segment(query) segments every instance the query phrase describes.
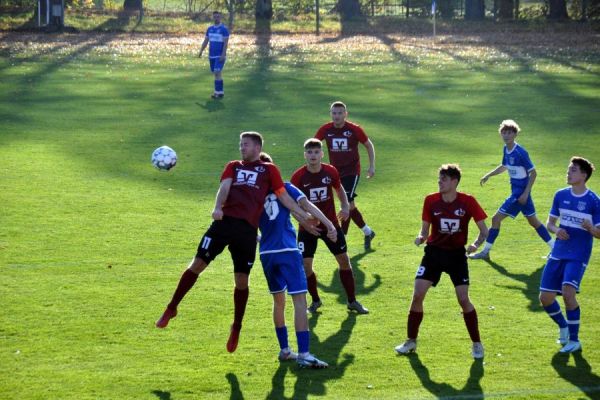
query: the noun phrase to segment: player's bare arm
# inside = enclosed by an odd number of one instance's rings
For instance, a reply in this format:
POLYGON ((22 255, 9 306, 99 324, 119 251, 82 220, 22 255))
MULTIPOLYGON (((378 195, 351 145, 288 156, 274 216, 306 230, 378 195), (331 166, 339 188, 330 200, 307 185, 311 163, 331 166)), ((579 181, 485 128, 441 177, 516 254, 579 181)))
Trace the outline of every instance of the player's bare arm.
POLYGON ((529 180, 527 185, 525 189, 518 199, 518 202, 523 205, 526 204, 528 198, 531 192, 532 187, 536 179, 537 175, 536 169, 532 169, 529 173, 529 180))
POLYGON ((341 208, 337 216, 339 220, 344 221, 348 219, 349 217, 349 204, 346 192, 342 186, 338 187, 340 188, 335 189, 338 199, 339 199, 341 208))
POLYGON ((223 212, 222 208, 229 194, 232 182, 232 178, 226 178, 221 181, 216 197, 214 209, 212 213, 212 218, 215 220, 221 220, 223 217, 223 212))
POLYGON ((548 218, 547 222, 546 227, 550 232, 555 234, 557 239, 560 240, 568 240, 569 236, 567 232, 563 229, 558 226, 557 225, 558 218, 550 215, 548 218))
POLYGON ((228 42, 229 38, 227 37, 226 36, 223 40, 223 48, 222 53, 220 57, 220 61, 222 62, 225 60, 226 56, 226 54, 228 46, 228 42))
POLYGON ((203 53, 203 52, 207 46, 209 41, 208 37, 205 37, 205 38, 202 44, 199 52, 199 56, 197 57, 201 57, 203 53))
POLYGON ((494 176, 499 174, 502 173, 508 169, 503 165, 500 165, 493 170, 487 173, 482 177, 480 181, 480 185, 483 186, 491 176, 494 176))
POLYGON ((302 223, 311 219, 313 217, 303 210, 292 198, 285 190, 280 193, 276 195, 280 201, 285 207, 289 209, 292 214, 298 221, 302 223))
POLYGON ((590 220, 586 219, 582 222, 582 227, 586 230, 593 236, 598 239, 600 239, 600 227, 598 226, 594 226, 592 222, 590 220))
POLYGON ((363 144, 366 148, 369 159, 369 168, 367 174, 367 178, 370 178, 374 176, 375 172, 375 153, 374 146, 370 139, 369 139, 363 144))
POLYGON ((420 246, 422 244, 426 241, 429 234, 430 224, 430 223, 426 221, 422 221, 422 225, 421 229, 414 242, 416 246, 420 246))
POLYGON ((485 220, 480 220, 482 221, 477 221, 476 224, 479 230, 479 234, 477 238, 472 244, 467 247, 467 253, 471 253, 476 251, 484 242, 488 236, 488 228, 485 222, 485 220))
MULTIPOLYGON (((331 221, 312 203, 306 198, 302 198, 298 203, 304 210, 312 215, 320 221, 327 230, 327 236, 331 241, 336 242, 337 240, 337 232, 335 227, 331 221)), ((309 230, 310 233, 317 236, 320 234, 318 230, 314 233, 309 230)), ((305 228, 306 230, 306 225, 303 225, 305 228)), ((313 228, 315 226, 310 226, 313 228)))

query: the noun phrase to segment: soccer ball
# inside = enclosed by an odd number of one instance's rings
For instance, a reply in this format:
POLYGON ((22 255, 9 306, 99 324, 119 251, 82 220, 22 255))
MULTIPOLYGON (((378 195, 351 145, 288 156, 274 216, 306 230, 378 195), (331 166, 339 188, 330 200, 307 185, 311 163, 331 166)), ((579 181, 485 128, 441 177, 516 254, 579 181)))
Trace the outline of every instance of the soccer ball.
POLYGON ((151 159, 152 164, 157 168, 161 170, 168 171, 176 165, 177 161, 177 156, 174 150, 167 146, 161 146, 153 151, 151 159))

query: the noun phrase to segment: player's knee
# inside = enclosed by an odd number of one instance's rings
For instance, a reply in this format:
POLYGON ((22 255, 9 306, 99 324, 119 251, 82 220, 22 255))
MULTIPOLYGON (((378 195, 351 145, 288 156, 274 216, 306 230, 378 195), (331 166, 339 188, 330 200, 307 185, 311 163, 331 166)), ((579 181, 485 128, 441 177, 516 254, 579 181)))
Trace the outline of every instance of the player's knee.
POLYGON ((549 306, 550 305, 554 302, 555 295, 554 293, 546 292, 540 292, 539 297, 540 303, 545 307, 549 306))
POLYGON ((493 216, 492 221, 492 228, 499 228, 503 219, 504 218, 502 214, 498 213, 497 213, 493 216))
POLYGON ((206 262, 200 258, 197 257, 193 259, 188 268, 190 270, 196 274, 200 274, 207 266, 206 262))

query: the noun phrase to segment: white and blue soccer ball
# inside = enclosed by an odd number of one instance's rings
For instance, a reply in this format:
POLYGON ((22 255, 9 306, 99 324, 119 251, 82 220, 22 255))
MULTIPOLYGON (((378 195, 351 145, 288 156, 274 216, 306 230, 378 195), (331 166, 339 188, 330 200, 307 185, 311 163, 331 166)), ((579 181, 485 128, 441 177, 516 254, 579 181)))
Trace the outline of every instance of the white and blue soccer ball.
POLYGON ((153 151, 151 161, 154 166, 160 170, 167 171, 174 167, 177 162, 177 156, 175 151, 171 148, 167 146, 161 146, 153 151))

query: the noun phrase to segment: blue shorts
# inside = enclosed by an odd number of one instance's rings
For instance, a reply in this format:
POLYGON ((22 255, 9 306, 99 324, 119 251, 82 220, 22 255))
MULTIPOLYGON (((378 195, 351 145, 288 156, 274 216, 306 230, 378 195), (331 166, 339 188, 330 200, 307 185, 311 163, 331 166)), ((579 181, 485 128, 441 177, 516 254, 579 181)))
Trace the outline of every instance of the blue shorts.
POLYGON ((225 58, 222 62, 221 62, 219 58, 209 58, 210 68, 211 72, 216 73, 214 72, 219 72, 223 70, 226 60, 225 58))
POLYGON ((574 260, 563 260, 550 258, 546 264, 543 271, 540 286, 540 291, 562 293, 562 285, 569 285, 575 288, 578 294, 581 282, 586 269, 587 265, 580 261, 574 260))
POLYGON ((298 294, 307 292, 307 282, 303 265, 303 260, 300 251, 285 251, 285 252, 261 254, 260 257, 267 283, 271 293, 279 293, 287 290, 288 294, 298 294))
POLYGON ((508 197, 499 209, 498 212, 509 216, 514 219, 521 211, 525 217, 534 216, 536 213, 531 194, 527 199, 526 203, 523 205, 518 202, 518 195, 514 194, 508 197))

